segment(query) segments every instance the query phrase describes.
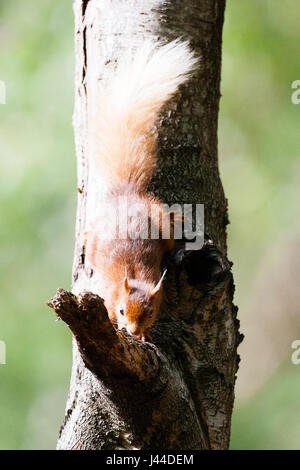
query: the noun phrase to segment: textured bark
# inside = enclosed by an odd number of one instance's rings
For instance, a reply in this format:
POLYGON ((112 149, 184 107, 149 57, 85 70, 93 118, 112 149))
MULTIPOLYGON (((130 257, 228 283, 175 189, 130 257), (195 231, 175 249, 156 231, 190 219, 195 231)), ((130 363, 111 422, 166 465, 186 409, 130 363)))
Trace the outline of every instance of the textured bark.
POLYGON ((240 340, 236 310, 232 303, 233 281, 226 255, 226 236, 227 208, 218 169, 217 150, 217 128, 221 58, 221 41, 225 0, 174 0, 168 3, 158 0, 77 0, 74 5, 76 28, 76 78, 74 123, 78 164, 78 206, 72 294, 59 290, 51 303, 56 312, 70 326, 75 338, 72 376, 65 417, 58 444, 58 449, 227 449, 229 444, 231 414, 233 405, 235 376, 238 365, 237 347, 240 340), (209 235, 202 250, 186 252, 182 243, 167 259, 168 275, 160 317, 152 332, 153 344, 133 340, 111 328, 101 299, 91 293, 79 294, 84 291, 97 292, 97 277, 84 258, 83 233, 93 214, 93 205, 102 195, 91 173, 87 153, 87 103, 92 99, 95 80, 104 79, 116 60, 127 48, 137 46, 148 36, 169 40, 181 36, 189 40, 201 59, 200 70, 163 111, 159 124, 159 163, 151 183, 151 190, 166 203, 205 203, 205 229, 209 235))
POLYGON ((124 378, 128 377, 136 381, 142 381, 149 380, 158 374, 158 360, 155 353, 144 344, 140 344, 133 338, 127 338, 122 331, 116 332, 109 319, 107 311, 101 298, 91 293, 85 293, 77 297, 71 293, 67 292, 62 289, 58 289, 57 294, 48 305, 55 310, 58 317, 66 322, 75 337, 80 353, 85 364, 89 369, 100 380, 106 377, 112 376, 124 378))

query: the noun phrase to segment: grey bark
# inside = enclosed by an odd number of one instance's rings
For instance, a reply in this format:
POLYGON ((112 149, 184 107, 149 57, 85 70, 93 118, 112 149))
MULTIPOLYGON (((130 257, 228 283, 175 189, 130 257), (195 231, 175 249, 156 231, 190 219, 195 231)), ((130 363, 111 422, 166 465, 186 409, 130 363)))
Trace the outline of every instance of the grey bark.
POLYGON ((58 449, 190 449, 226 449, 229 445, 231 416, 234 397, 235 376, 238 365, 237 347, 240 340, 236 310, 232 302, 234 287, 226 252, 227 206, 219 176, 217 150, 217 127, 220 92, 221 43, 225 0, 192 0, 165 2, 161 0, 75 0, 76 71, 74 124, 78 165, 78 206, 73 274, 73 295, 60 290, 50 304, 69 326, 75 337, 72 375, 65 417, 58 443, 58 449), (169 40, 182 36, 190 41, 192 47, 201 58, 201 67, 192 79, 168 105, 162 114, 159 125, 159 164, 149 188, 166 203, 205 203, 205 228, 209 236, 202 250, 186 252, 181 244, 167 259, 168 277, 161 314, 152 332, 153 344, 134 342, 109 328, 106 311, 100 298, 91 294, 78 295, 85 290, 96 292, 97 276, 89 267, 84 255, 83 235, 88 219, 92 216, 91 201, 101 197, 90 173, 87 149, 87 108, 89 100, 93 100, 93 85, 97 79, 104 79, 110 67, 114 67, 117 58, 128 48, 136 47, 148 36, 169 40), (101 312, 102 323, 98 321, 94 311, 101 312), (108 337, 113 343, 114 353, 110 352, 108 337))

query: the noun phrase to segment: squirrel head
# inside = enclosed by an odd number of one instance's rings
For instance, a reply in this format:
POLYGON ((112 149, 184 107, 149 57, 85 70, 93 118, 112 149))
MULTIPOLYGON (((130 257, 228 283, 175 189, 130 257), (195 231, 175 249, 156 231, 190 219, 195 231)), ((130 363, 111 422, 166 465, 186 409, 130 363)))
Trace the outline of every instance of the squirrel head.
POLYGON ((137 279, 128 280, 126 273, 123 283, 121 294, 116 309, 116 315, 119 329, 125 328, 129 334, 134 335, 139 337, 143 335, 145 331, 150 329, 157 317, 161 305, 163 289, 163 281, 166 274, 166 269, 157 284, 153 285, 137 279))

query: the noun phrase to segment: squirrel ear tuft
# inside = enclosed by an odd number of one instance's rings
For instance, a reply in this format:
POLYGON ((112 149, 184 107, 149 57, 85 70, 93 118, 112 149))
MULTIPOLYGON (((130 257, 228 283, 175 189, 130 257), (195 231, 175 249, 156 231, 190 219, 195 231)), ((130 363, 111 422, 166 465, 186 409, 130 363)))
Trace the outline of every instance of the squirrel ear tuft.
POLYGON ((125 270, 124 285, 123 283, 125 291, 128 293, 130 292, 130 286, 128 281, 127 272, 127 265, 125 265, 125 270))
POLYGON ((125 277, 124 280, 124 285, 123 283, 125 291, 128 293, 130 292, 130 287, 127 277, 125 277))
POLYGON ((162 286, 163 280, 165 279, 167 271, 167 269, 165 269, 158 283, 157 284, 151 292, 151 296, 153 296, 159 292, 162 286))

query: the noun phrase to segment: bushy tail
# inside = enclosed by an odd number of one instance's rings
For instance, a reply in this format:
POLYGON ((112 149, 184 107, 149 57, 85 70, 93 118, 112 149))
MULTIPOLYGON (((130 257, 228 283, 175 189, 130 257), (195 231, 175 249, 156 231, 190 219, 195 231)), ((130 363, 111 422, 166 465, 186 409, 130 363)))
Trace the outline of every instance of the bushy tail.
POLYGON ((95 163, 108 187, 113 188, 132 183, 137 190, 141 190, 146 187, 151 177, 155 164, 155 142, 154 125, 158 112, 164 104, 189 77, 196 64, 197 60, 189 47, 188 43, 176 40, 165 45, 152 41, 145 42, 141 48, 134 53, 123 58, 105 86, 100 85, 96 99, 96 109, 90 117, 90 149, 95 163))

